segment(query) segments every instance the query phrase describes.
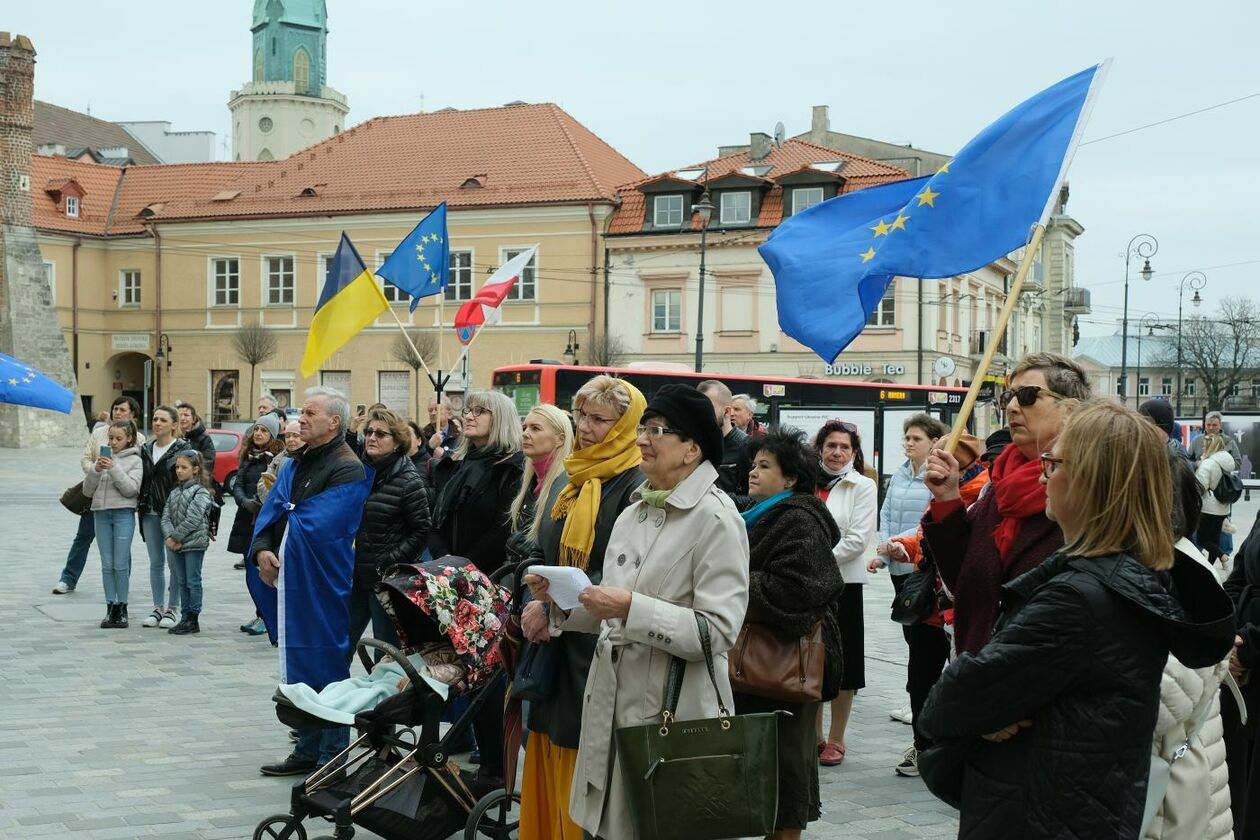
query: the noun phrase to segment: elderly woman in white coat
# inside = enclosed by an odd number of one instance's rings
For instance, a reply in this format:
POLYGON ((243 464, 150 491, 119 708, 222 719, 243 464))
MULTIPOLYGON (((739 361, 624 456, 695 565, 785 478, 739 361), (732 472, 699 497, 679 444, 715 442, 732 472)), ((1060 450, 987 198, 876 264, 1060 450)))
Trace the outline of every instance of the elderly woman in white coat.
MULTIPOLYGON (((587 588, 580 596, 581 605, 566 614, 554 604, 548 604, 551 633, 584 632, 599 635, 584 694, 579 751, 570 798, 570 815, 584 831, 603 840, 634 840, 638 836, 624 788, 614 740, 617 729, 661 720, 666 672, 674 656, 693 663, 704 661, 695 614, 707 619, 721 704, 733 709, 726 652, 732 647, 743 622, 748 601, 749 549, 744 524, 730 499, 715 486, 723 442, 708 399, 690 386, 667 385, 656 392, 643 415, 638 440, 646 482, 632 496, 633 502, 618 517, 605 552, 603 584, 587 588)), ((680 721, 716 717, 720 704, 705 668, 687 668, 675 717, 680 721)), ((532 575, 525 577, 536 598, 549 603, 546 580, 532 575)))
POLYGON ((873 559, 878 508, 876 483, 867 476, 859 431, 855 425, 839 420, 829 420, 816 434, 814 445, 818 455, 822 476, 815 493, 825 504, 840 530, 841 538, 832 550, 845 586, 834 606, 841 642, 844 666, 839 695, 830 704, 830 723, 826 739, 822 738, 822 713, 818 718, 819 764, 835 767, 844 761, 847 749, 845 735, 856 692, 864 687, 864 641, 863 594, 867 576, 866 564, 873 559))

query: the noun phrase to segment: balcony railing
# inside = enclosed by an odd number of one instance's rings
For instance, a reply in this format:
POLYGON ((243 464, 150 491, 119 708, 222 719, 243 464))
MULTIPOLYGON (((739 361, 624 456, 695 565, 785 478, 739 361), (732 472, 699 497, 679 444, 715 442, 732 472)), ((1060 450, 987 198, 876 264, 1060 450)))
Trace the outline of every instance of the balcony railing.
POLYGON ((1065 311, 1071 314, 1082 315, 1091 313, 1091 299, 1089 290, 1082 288, 1070 288, 1065 291, 1064 298, 1064 307, 1065 311))

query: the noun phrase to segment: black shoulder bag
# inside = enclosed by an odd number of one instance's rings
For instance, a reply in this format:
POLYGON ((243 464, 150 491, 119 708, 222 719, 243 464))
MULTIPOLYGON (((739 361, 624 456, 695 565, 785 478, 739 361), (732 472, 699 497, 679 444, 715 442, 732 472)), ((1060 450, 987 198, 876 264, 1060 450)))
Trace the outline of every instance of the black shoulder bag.
POLYGON ((619 728, 615 733, 617 753, 632 817, 641 840, 712 840, 735 837, 764 836, 773 831, 777 809, 777 720, 778 712, 732 716, 723 703, 716 680, 707 619, 695 613, 709 677, 719 704, 718 718, 683 721, 674 719, 687 662, 675 656, 668 672, 661 723, 619 728))
POLYGON ((935 562, 929 557, 924 557, 917 568, 909 574, 903 583, 900 591, 894 598, 891 609, 892 620, 903 625, 911 625, 916 624, 930 617, 935 608, 937 570, 935 562))

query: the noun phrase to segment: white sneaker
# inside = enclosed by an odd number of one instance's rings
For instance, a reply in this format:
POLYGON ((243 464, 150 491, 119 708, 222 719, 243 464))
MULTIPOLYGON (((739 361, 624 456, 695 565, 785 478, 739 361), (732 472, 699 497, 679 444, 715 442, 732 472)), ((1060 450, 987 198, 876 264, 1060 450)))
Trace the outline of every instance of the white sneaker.
POLYGON ((908 725, 912 725, 913 719, 912 708, 907 704, 894 710, 889 713, 890 719, 901 722, 908 725))
POLYGON ((148 628, 158 627, 163 616, 161 609, 155 609, 142 621, 142 626, 148 628))
POLYGON ((170 629, 177 625, 177 619, 175 613, 171 610, 166 610, 161 615, 157 626, 164 629, 170 629))
POLYGON ((65 594, 73 590, 65 581, 60 581, 52 588, 52 594, 65 594))
POLYGON ((910 746, 903 754, 903 761, 895 767, 895 773, 900 776, 905 777, 916 777, 920 775, 917 762, 918 758, 918 751, 914 746, 910 746))

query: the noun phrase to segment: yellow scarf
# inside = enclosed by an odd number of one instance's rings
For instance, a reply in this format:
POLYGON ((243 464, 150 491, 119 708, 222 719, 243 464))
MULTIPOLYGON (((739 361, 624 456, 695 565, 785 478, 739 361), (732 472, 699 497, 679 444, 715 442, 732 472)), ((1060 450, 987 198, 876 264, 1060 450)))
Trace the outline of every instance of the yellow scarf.
POLYGON ((586 569, 595 539, 595 527, 602 497, 602 482, 641 464, 641 454, 637 446, 637 430, 646 406, 646 398, 632 385, 624 380, 620 383, 630 392, 630 405, 602 442, 573 452, 563 461, 569 482, 561 492, 551 512, 552 521, 565 520, 560 542, 558 564, 586 569))

